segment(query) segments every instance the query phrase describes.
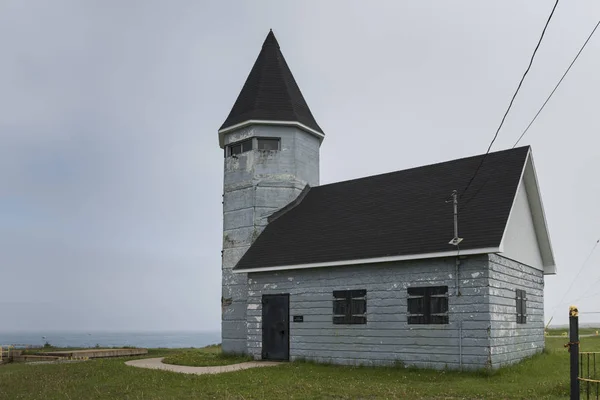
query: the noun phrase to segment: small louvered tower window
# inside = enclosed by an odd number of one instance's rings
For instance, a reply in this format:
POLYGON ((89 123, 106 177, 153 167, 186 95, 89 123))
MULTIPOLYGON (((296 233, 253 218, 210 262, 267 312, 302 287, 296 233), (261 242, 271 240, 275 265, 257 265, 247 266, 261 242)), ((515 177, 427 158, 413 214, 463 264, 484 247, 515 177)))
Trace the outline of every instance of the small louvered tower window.
POLYGON ((257 141, 258 146, 258 150, 269 151, 274 151, 279 150, 280 139, 278 138, 258 138, 257 141))

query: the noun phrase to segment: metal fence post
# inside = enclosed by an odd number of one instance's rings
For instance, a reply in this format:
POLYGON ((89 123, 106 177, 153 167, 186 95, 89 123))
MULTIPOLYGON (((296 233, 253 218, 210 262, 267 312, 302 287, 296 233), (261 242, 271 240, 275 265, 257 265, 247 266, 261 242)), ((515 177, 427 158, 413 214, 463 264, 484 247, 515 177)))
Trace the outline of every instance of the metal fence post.
POLYGON ((578 309, 574 306, 570 306, 569 311, 569 330, 570 334, 569 341, 570 363, 570 400, 580 400, 580 387, 578 378, 579 372, 579 344, 578 321, 578 309))

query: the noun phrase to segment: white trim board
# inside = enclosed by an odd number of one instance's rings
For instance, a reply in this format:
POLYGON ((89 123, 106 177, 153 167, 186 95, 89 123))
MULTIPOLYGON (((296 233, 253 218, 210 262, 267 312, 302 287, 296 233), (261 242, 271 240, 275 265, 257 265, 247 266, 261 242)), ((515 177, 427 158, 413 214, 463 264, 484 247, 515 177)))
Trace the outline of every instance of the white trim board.
POLYGON ((235 130, 251 125, 276 125, 291 126, 299 128, 317 137, 321 142, 325 136, 321 133, 299 122, 295 121, 282 121, 260 120, 248 120, 243 122, 224 128, 218 131, 219 137, 219 144, 221 148, 224 148, 224 135, 235 130))
MULTIPOLYGON (((545 275, 556 274, 556 266, 549 233, 539 187, 537 176, 534 165, 532 152, 530 148, 522 170, 519 185, 523 183, 527 193, 527 197, 531 211, 535 231, 537 238, 537 242, 543 263, 543 271, 545 275)), ((515 206, 516 199, 518 194, 518 187, 517 187, 507 222, 506 222, 500 246, 501 252, 505 252, 505 240, 507 232, 515 206)))
MULTIPOLYGON (((233 268, 233 273, 241 273, 260 272, 284 270, 304 269, 353 265, 378 263, 398 261, 423 259, 456 256, 458 252, 455 250, 441 252, 395 256, 380 257, 374 258, 348 260, 303 264, 277 266, 257 268, 241 269, 237 270, 233 268)), ((461 250, 459 255, 469 255, 480 254, 499 253, 501 248, 482 248, 478 249, 461 250)))

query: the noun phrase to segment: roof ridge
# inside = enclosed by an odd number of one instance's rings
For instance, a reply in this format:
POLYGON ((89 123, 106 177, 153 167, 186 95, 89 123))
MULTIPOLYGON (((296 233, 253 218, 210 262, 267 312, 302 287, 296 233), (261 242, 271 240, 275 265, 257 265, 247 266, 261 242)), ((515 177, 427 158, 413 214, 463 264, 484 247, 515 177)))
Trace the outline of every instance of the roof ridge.
MULTIPOLYGON (((296 103, 292 100, 290 90, 290 86, 288 81, 283 75, 282 77, 283 83, 286 87, 286 91, 290 105, 292 109, 292 113, 298 121, 300 117, 296 108, 296 103)), ((280 52, 281 58, 281 59, 277 58, 279 63, 283 62, 287 68, 287 63, 283 57, 283 56, 280 52)), ((292 79, 298 88, 300 95, 303 98, 302 92, 298 86, 297 82, 295 82, 295 78, 290 73, 292 79)), ((289 66, 288 69, 289 71, 289 66)))
MULTIPOLYGON (((259 71, 257 83, 257 88, 260 88, 264 78, 265 74, 265 69, 267 68, 267 64, 263 63, 259 71)), ((275 36, 271 34, 273 33, 271 29, 262 46, 256 61, 255 62, 256 64, 259 60, 262 52, 265 51, 265 47, 270 36, 275 36)), ((254 97, 253 105, 254 109, 258 109, 258 105, 260 97, 258 96, 254 97)), ((246 81, 242 88, 242 92, 246 85, 246 81)), ((276 40, 275 41, 277 44, 276 40)), ((240 94, 241 96, 241 91, 240 94)))
MULTIPOLYGON (((350 179, 342 181, 334 182, 318 186, 314 189, 325 187, 367 179, 377 177, 381 177, 386 175, 390 175, 398 173, 430 167, 447 163, 450 163, 461 160, 475 159, 476 158, 485 156, 485 153, 469 156, 437 162, 429 164, 388 172, 350 179)), ((507 152, 515 152, 527 148, 531 148, 531 145, 520 146, 520 147, 502 150, 497 151, 486 154, 489 155, 495 155, 507 152)))
POLYGON ((267 219, 268 223, 270 223, 282 216, 286 213, 294 208, 299 205, 309 192, 311 190, 311 186, 307 183, 304 188, 298 196, 292 201, 283 207, 276 211, 271 214, 267 219))

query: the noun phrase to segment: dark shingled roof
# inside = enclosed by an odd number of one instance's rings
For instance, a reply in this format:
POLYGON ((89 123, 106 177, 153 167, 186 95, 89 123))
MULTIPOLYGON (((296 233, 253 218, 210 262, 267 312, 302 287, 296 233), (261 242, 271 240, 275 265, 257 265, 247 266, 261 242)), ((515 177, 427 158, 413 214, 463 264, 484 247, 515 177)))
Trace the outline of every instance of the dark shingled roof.
POLYGON ((229 115, 219 130, 250 120, 289 121, 298 122, 322 134, 323 132, 315 120, 288 66, 280 50, 279 45, 272 31, 270 31, 263 44, 262 48, 254 65, 229 115))
MULTIPOLYGON (((271 221, 238 263, 235 269, 247 269, 418 254, 452 251, 457 249, 448 243, 453 237, 453 205, 446 202, 453 190, 463 191, 484 156, 471 157, 374 176, 311 188, 299 204, 271 221)), ((488 154, 473 183, 459 203, 459 236, 465 239, 460 245, 461 250, 488 248, 497 248, 501 241, 529 150, 527 146, 488 154)))

